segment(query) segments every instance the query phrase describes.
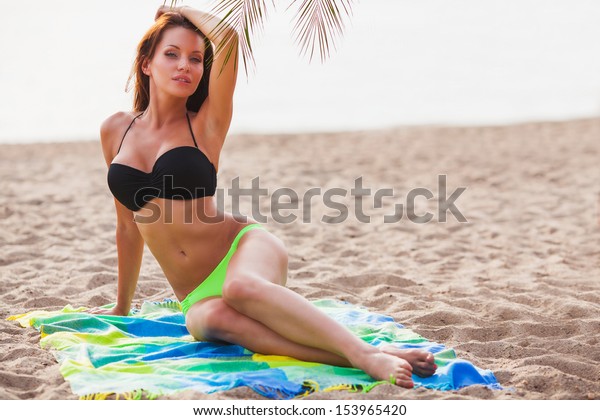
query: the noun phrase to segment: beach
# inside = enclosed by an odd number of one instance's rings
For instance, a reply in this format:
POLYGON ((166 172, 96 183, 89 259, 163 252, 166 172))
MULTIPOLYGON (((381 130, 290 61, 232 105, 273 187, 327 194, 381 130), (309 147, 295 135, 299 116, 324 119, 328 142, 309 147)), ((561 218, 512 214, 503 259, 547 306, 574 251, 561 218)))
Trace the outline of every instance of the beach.
MULTIPOLYGON (((221 155, 218 178, 226 210, 233 206, 226 192, 237 178, 241 186, 249 188, 256 177, 269 195, 262 197, 258 207, 268 229, 283 240, 289 252, 289 288, 310 299, 329 298, 344 300, 387 315, 428 339, 455 349, 458 356, 493 372, 505 390, 494 391, 478 386, 447 392, 379 385, 366 395, 341 391, 310 394, 309 399, 600 399, 600 385, 600 118, 550 122, 536 122, 499 126, 410 126, 367 131, 229 136, 221 155), (282 210, 273 218, 272 194, 277 191, 295 192, 294 209, 282 210), (337 206, 327 205, 326 192, 336 188, 348 192, 333 199, 337 206), (438 197, 455 197, 449 212, 440 207, 438 197), (376 191, 385 191, 386 195, 376 207, 376 191), (321 189, 311 200, 305 193, 312 188, 321 189), (401 203, 404 211, 400 218, 394 205, 401 203), (348 211, 345 219, 338 209, 342 203, 348 211), (358 209, 356 195, 363 198, 358 209)), ((8 316, 40 309, 57 310, 67 305, 92 307, 113 302, 116 296, 117 262, 115 243, 115 215, 99 141, 0 145, 0 399, 76 399, 51 353, 39 347, 39 332, 5 320, 8 316)), ((134 304, 174 297, 158 264, 146 248, 134 304)), ((259 399, 263 398, 245 387, 208 395, 190 391, 161 398, 259 399)), ((240 207, 247 215, 253 209, 249 198, 243 196, 240 207)))

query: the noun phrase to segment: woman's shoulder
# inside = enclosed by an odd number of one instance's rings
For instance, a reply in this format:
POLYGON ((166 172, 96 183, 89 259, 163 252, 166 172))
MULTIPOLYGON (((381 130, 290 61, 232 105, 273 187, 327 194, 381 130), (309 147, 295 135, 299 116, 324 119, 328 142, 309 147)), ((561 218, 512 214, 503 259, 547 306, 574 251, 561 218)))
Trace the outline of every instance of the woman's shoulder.
POLYGON ((101 125, 100 132, 100 138, 103 150, 107 161, 112 161, 113 156, 116 152, 120 138, 126 130, 127 126, 136 115, 132 112, 126 112, 122 111, 113 114, 104 120, 101 125))
POLYGON ((101 125, 101 134, 107 134, 109 135, 119 130, 122 126, 130 123, 135 116, 136 115, 132 112, 119 111, 106 118, 101 125))

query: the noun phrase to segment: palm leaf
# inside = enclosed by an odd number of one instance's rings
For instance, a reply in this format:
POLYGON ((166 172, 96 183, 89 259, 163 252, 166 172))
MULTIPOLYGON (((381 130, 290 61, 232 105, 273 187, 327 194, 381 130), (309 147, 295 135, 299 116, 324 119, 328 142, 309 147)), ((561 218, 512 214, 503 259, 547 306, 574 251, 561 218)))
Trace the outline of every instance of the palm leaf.
MULTIPOLYGON (((170 7, 173 8, 176 6, 177 2, 177 0, 172 0, 171 3, 170 7)), ((164 7, 166 4, 166 0, 165 0, 163 4, 164 7)))
MULTIPOLYGON (((335 40, 343 34, 344 22, 351 14, 353 0, 288 0, 289 4, 288 9, 297 6, 293 31, 296 42, 299 46, 302 54, 310 54, 309 60, 311 61, 317 49, 322 62, 330 55, 331 48, 335 48, 335 40)), ((263 29, 271 6, 274 10, 276 5, 274 0, 216 0, 211 13, 222 16, 220 30, 225 30, 228 26, 233 28, 239 35, 240 45, 246 75, 250 64, 253 68, 255 64, 252 40, 255 34, 263 29)), ((217 52, 223 49, 233 35, 228 35, 216 48, 217 52)), ((171 8, 177 4, 177 0, 171 0, 171 8)), ((229 55, 234 47, 230 46, 229 55)))
MULTIPOLYGON (((240 48, 244 63, 246 74, 248 74, 248 64, 255 65, 254 54, 252 47, 252 39, 254 34, 264 28, 264 24, 267 18, 268 6, 266 0, 220 0, 213 8, 211 12, 217 15, 224 13, 221 23, 221 29, 225 30, 228 26, 234 28, 239 37, 240 48)), ((216 51, 219 51, 227 45, 232 35, 230 35, 223 40, 220 45, 216 46, 216 51)), ((271 0, 272 7, 275 7, 274 0, 271 0)), ((228 53, 228 56, 231 52, 233 45, 228 53)))
POLYGON ((312 60, 316 48, 318 48, 322 62, 330 55, 330 47, 334 46, 335 38, 342 35, 344 28, 344 24, 343 17, 351 15, 351 4, 353 0, 292 0, 292 5, 299 4, 296 16, 297 21, 294 27, 296 42, 300 45, 301 51, 305 54, 310 50, 310 60, 312 60))

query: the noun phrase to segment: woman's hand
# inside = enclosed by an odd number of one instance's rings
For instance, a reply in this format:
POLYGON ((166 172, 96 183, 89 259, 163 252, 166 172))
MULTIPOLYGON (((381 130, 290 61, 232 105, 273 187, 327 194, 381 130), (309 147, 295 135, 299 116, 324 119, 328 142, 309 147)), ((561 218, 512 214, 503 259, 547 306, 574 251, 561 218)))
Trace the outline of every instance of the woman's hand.
POLYGON ((164 5, 159 7, 155 15, 155 20, 156 20, 161 16, 166 13, 171 12, 177 13, 181 13, 181 9, 185 6, 176 7, 172 7, 164 5))
POLYGON ((126 313, 115 305, 114 307, 110 308, 97 307, 95 308, 89 309, 87 312, 91 314, 102 315, 128 316, 128 312, 126 313))

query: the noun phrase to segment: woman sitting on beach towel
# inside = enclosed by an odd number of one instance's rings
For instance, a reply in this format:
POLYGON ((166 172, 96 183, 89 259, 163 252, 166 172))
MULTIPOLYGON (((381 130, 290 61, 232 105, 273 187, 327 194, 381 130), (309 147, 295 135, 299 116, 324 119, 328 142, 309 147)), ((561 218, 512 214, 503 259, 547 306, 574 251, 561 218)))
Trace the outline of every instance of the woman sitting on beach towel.
POLYGON ((223 341, 240 345, 257 353, 284 355, 307 361, 359 368, 377 380, 389 380, 402 387, 412 388, 411 372, 424 377, 432 375, 436 368, 432 354, 421 350, 400 350, 393 346, 374 347, 361 340, 313 306, 310 302, 285 287, 287 272, 287 253, 281 241, 252 219, 241 219, 219 211, 214 198, 220 153, 232 118, 232 103, 237 74, 238 39, 233 29, 220 25, 220 18, 186 6, 173 9, 159 7, 155 22, 139 44, 133 71, 135 83, 134 112, 119 112, 108 118, 101 127, 102 148, 108 167, 108 184, 114 196, 117 216, 118 288, 116 305, 110 310, 95 308, 93 312, 126 316, 129 312, 140 270, 144 243, 148 246, 160 265, 182 307, 190 334, 198 340, 223 341), (225 40, 226 44, 216 55, 211 44, 218 45, 225 40))

